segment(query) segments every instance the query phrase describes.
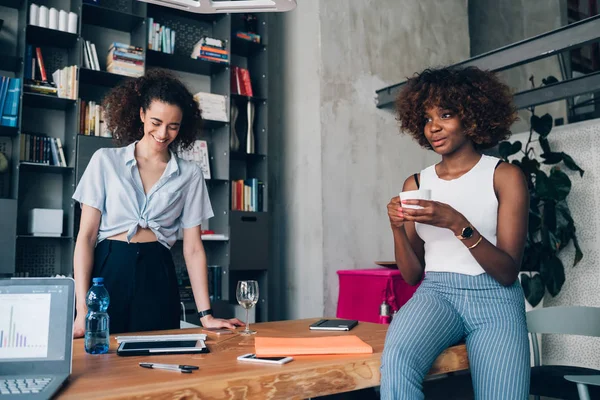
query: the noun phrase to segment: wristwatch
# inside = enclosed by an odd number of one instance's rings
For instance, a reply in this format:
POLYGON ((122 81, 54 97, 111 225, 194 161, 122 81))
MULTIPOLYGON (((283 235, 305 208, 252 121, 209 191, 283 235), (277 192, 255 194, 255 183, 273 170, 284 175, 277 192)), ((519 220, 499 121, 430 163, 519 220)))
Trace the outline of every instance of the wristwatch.
POLYGON ((212 309, 209 308, 209 309, 202 311, 198 312, 198 317, 200 318, 204 317, 208 315, 212 315, 212 309))
POLYGON ((471 238, 473 235, 474 231, 472 227, 470 226, 466 226, 468 227, 463 228, 461 234, 456 236, 457 238, 461 240, 465 240, 471 238))

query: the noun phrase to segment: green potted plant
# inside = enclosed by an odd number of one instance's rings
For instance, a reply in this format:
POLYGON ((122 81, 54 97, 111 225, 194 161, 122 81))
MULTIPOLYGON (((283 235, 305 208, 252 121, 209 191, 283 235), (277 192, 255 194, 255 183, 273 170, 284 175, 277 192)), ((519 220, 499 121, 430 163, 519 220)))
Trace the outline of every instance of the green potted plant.
MULTIPOLYGON (((565 280, 564 266, 558 255, 572 240, 575 250, 573 266, 575 266, 584 258, 576 236, 576 228, 567 201, 571 188, 571 179, 561 170, 562 166, 579 173, 582 178, 584 172, 567 153, 553 151, 548 140, 553 124, 553 117, 549 114, 536 116, 534 106, 531 110, 529 138, 524 146, 520 141, 500 143, 498 149, 500 156, 506 161, 520 167, 526 178, 530 196, 529 227, 522 265, 521 282, 527 301, 534 307, 540 303, 546 291, 554 297, 560 292, 565 280), (533 145, 537 142, 541 151, 538 155, 533 145), (548 174, 548 168, 542 168, 543 165, 551 166, 548 174)), ((552 76, 542 80, 545 86, 558 81, 552 76)), ((533 76, 531 78, 532 86, 534 86, 533 76)))

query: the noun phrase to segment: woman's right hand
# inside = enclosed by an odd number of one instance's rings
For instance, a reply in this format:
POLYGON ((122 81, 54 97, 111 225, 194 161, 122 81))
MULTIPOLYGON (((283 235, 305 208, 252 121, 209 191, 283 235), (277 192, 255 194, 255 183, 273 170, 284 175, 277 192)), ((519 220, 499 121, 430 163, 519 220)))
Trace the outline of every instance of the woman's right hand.
POLYGON ((396 196, 391 199, 387 206, 388 211, 388 215, 392 229, 397 229, 402 228, 405 221, 404 217, 399 196, 396 196))
POLYGON ((74 322, 73 331, 73 338, 80 338, 84 336, 85 332, 85 320, 86 312, 78 312, 76 318, 74 322))

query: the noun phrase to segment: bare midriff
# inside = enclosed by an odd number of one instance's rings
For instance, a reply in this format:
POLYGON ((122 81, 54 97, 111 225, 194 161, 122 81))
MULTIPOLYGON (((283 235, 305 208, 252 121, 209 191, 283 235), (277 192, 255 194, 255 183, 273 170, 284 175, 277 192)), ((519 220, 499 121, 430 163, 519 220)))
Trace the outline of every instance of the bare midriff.
MULTIPOLYGON (((153 242, 157 241, 157 237, 151 229, 147 228, 142 228, 138 226, 137 231, 133 237, 130 241, 132 243, 140 243, 153 242)), ((108 238, 110 240, 127 241, 127 232, 123 232, 108 238)))

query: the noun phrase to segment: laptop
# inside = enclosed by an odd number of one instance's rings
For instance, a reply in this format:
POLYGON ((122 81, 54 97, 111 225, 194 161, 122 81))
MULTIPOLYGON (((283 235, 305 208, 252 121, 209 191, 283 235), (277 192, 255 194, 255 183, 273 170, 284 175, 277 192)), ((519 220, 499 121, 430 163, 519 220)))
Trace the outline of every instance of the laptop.
POLYGON ((0 280, 0 399, 11 399, 34 400, 51 398, 65 382, 71 373, 74 311, 74 281, 70 278, 14 278, 0 280))

